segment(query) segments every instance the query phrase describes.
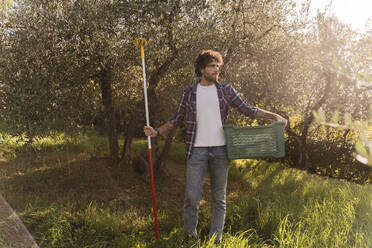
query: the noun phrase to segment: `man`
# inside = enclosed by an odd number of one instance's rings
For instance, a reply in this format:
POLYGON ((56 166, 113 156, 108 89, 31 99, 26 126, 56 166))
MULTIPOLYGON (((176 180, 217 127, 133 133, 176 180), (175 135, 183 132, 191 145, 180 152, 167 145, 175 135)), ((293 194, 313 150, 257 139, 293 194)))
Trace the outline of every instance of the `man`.
POLYGON ((175 113, 165 124, 155 129, 149 126, 144 127, 145 136, 156 137, 162 134, 168 130, 175 127, 182 122, 185 122, 186 134, 186 155, 187 159, 186 182, 186 188, 184 204, 184 228, 185 232, 193 236, 197 236, 198 209, 200 200, 203 182, 207 169, 209 169, 211 182, 212 204, 212 213, 210 229, 210 236, 216 235, 216 243, 220 240, 224 225, 226 209, 226 191, 229 161, 227 157, 226 145, 223 126, 227 121, 230 107, 235 107, 243 114, 252 118, 256 117, 287 122, 284 118, 279 115, 249 105, 242 99, 231 85, 218 82, 219 69, 223 62, 221 54, 215 51, 209 50, 202 50, 195 61, 195 70, 196 74, 200 79, 197 83, 185 89, 183 93, 175 113))

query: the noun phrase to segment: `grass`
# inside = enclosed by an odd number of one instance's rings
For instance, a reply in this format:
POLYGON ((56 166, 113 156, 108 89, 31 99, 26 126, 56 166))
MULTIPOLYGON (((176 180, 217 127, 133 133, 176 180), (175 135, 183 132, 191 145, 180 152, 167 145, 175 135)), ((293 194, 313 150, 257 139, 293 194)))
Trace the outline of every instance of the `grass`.
MULTIPOLYGON (((198 228, 201 239, 185 243, 182 228, 182 213, 185 169, 184 162, 184 146, 176 143, 172 148, 167 165, 168 175, 162 179, 155 178, 160 239, 155 241, 152 213, 151 187, 147 179, 135 173, 131 166, 124 164, 117 168, 109 168, 102 156, 108 153, 106 138, 90 135, 77 137, 73 139, 60 134, 45 138, 41 138, 31 147, 23 146, 20 139, 3 134, 0 138, 0 145, 3 157, 0 162, 0 192, 18 213, 40 247, 178 247, 216 247, 208 237, 210 214, 209 180, 206 180, 201 203, 198 228)), ((372 185, 359 185, 343 181, 331 180, 311 175, 301 171, 288 168, 281 164, 255 160, 238 160, 231 163, 229 175, 227 215, 225 225, 225 232, 221 243, 226 247, 338 247, 372 248, 372 185)), ((0 246, 6 248, 14 247, 6 238, 6 234, 0 226, 0 246)), ((137 154, 145 147, 146 141, 134 141, 132 151, 137 154)))
POLYGON ((236 231, 248 226, 255 229, 266 240, 278 247, 372 247, 372 185, 357 185, 346 182, 319 178, 294 169, 285 168, 277 164, 268 165, 263 163, 255 162, 251 163, 244 161, 242 174, 245 181, 249 182, 250 186, 254 189, 252 193, 239 199, 234 205, 230 216, 240 216, 229 220, 236 231), (245 213, 245 217, 238 213, 245 213))

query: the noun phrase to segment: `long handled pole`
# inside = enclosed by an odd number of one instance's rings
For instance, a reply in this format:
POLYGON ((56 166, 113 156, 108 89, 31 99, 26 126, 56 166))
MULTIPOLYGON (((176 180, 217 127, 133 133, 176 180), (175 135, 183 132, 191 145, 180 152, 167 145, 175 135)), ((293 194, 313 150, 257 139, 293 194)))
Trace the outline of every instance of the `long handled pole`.
MULTIPOLYGON (((143 46, 147 43, 146 39, 142 38, 139 38, 135 40, 135 42, 136 46, 140 46, 143 73, 144 91, 145 104, 146 120, 146 125, 148 126, 150 125, 149 120, 148 100, 147 95, 146 73, 145 68, 145 63, 144 48, 143 46)), ((153 210, 154 215, 155 229, 156 239, 159 239, 158 235, 157 216, 156 203, 155 192, 154 179, 153 172, 152 153, 151 142, 151 138, 152 137, 148 136, 148 147, 149 157, 150 171, 152 190, 153 210)))

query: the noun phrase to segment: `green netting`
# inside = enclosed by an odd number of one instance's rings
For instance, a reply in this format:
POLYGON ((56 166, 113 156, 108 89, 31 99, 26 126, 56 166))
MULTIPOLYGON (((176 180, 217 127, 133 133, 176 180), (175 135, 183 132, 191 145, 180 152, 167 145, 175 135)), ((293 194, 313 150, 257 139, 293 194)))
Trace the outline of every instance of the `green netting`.
POLYGON ((254 158, 274 157, 276 158, 280 157, 284 157, 285 153, 284 140, 284 131, 283 122, 276 122, 272 124, 265 126, 239 127, 232 125, 225 125, 224 128, 226 140, 228 154, 228 158, 231 160, 235 159, 254 158))

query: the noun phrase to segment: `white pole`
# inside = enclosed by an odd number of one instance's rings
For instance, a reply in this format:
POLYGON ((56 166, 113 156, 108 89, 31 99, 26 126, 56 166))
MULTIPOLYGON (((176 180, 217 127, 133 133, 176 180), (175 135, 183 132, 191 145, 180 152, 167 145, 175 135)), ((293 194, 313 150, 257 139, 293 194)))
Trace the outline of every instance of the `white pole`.
MULTIPOLYGON (((148 103, 147 90, 146 76, 145 65, 145 60, 143 56, 142 59, 142 67, 143 71, 144 87, 144 93, 145 103, 146 121, 146 125, 149 126, 150 126, 149 117, 148 103)), ((151 149, 151 138, 152 137, 148 136, 148 148, 151 149)))
MULTIPOLYGON (((160 238, 158 234, 157 217, 156 203, 155 192, 154 177, 153 173, 152 154, 151 143, 151 139, 149 135, 148 138, 148 145, 149 159, 150 171, 152 190, 153 205, 154 217, 155 231, 156 239, 160 238)), ((143 72, 144 90, 145 105, 146 119, 146 125, 148 126, 150 125, 149 120, 148 100, 147 95, 146 73, 145 68, 145 59, 143 46, 146 42, 145 38, 140 38, 135 41, 136 46, 140 45, 141 51, 141 55, 143 72)))

